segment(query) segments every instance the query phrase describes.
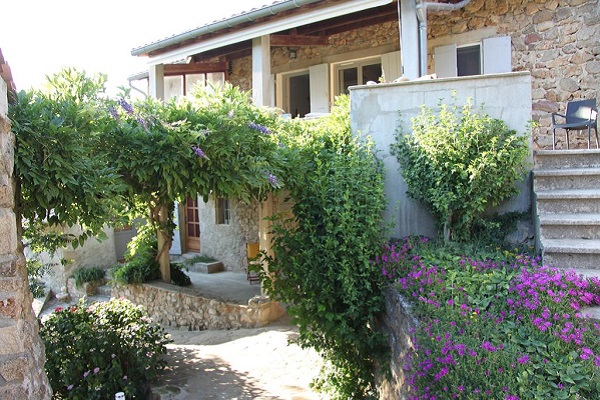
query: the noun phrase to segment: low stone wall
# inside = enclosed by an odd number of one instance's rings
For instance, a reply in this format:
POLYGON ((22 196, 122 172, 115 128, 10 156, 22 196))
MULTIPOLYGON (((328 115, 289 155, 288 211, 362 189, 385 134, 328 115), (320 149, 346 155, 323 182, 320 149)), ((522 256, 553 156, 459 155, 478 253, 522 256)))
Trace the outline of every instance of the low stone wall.
POLYGON ((411 336, 411 331, 417 326, 417 321, 410 313, 409 305, 402 298, 395 288, 389 287, 385 294, 386 312, 380 324, 379 329, 387 335, 388 343, 391 350, 391 356, 389 370, 379 370, 377 373, 377 383, 379 398, 383 400, 397 400, 409 398, 408 387, 405 383, 406 379, 404 365, 407 354, 413 351, 413 342, 411 336))
POLYGON ((250 299, 247 305, 234 304, 201 297, 196 291, 160 282, 154 282, 137 285, 114 286, 110 296, 117 298, 126 298, 132 302, 143 306, 150 317, 156 322, 164 326, 185 326, 192 330, 223 329, 221 330, 232 329, 262 327, 283 316, 285 312, 280 303, 271 301, 267 297, 257 296, 250 299))

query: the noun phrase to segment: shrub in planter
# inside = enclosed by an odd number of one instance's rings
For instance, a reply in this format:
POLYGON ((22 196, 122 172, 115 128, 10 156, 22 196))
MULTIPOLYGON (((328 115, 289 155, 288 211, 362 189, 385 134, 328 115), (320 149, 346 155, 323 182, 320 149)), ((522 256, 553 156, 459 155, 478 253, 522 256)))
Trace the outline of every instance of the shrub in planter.
POLYGON ((65 308, 58 308, 41 324, 40 335, 44 343, 46 352, 46 371, 56 399, 113 399, 116 392, 123 391, 128 399, 147 399, 148 383, 152 381, 165 364, 161 356, 166 353, 165 345, 170 342, 169 337, 144 314, 141 307, 134 305, 127 300, 113 299, 106 303, 95 303, 88 307, 82 303, 65 308))
POLYGON ((73 277, 75 281, 75 285, 79 288, 83 286, 83 284, 88 283, 94 282, 102 280, 105 276, 105 270, 100 267, 92 267, 90 268, 79 268, 74 272, 73 277))

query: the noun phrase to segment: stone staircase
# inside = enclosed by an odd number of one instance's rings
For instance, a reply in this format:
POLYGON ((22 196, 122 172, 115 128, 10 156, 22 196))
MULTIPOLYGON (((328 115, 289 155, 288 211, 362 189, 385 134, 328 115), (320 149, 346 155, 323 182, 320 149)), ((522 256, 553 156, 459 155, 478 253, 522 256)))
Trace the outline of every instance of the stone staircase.
MULTIPOLYGON (((533 185, 535 214, 536 218, 536 246, 542 255, 544 264, 567 269, 572 269, 587 277, 600 277, 600 150, 556 150, 552 151, 537 151, 534 156, 533 185)), ((586 314, 595 319, 600 319, 600 306, 585 310, 586 314)))

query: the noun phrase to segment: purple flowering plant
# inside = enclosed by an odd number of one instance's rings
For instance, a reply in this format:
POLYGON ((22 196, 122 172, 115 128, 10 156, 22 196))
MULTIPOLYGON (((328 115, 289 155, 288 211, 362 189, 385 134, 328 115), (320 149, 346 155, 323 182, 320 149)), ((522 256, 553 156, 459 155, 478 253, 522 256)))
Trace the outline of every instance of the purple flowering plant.
POLYGON ((467 399, 600 398, 600 380, 598 376, 600 364, 599 323, 585 316, 585 307, 600 305, 600 281, 596 278, 585 278, 572 271, 565 271, 540 264, 539 259, 528 255, 496 252, 483 257, 472 257, 434 245, 426 238, 407 238, 400 241, 387 243, 376 261, 385 277, 395 284, 402 295, 410 301, 419 323, 413 330, 414 350, 405 361, 412 399, 432 399, 463 398, 467 399))

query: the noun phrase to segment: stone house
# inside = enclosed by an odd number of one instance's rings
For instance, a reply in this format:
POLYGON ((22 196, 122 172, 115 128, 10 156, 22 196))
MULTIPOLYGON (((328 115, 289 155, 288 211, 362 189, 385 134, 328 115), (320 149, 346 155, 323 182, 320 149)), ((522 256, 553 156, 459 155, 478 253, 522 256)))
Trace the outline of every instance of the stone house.
MULTIPOLYGON (((422 79, 428 75, 445 78, 469 79, 460 77, 513 73, 528 73, 531 77, 529 119, 537 124, 531 135, 532 152, 552 149, 551 112, 563 111, 567 100, 599 97, 600 92, 600 6, 597 0, 442 0, 429 2, 418 0, 281 0, 132 50, 132 56, 148 57, 149 71, 129 78, 134 87, 144 87, 150 95, 160 98, 185 95, 194 82, 226 81, 252 91, 255 104, 277 107, 293 117, 309 117, 327 113, 336 95, 350 92, 350 87, 422 79)), ((207 203, 192 199, 180 207, 180 237, 175 239, 174 252, 198 251, 222 260, 228 269, 239 270, 244 262, 244 242, 261 241, 261 248, 268 248, 267 226, 263 226, 261 215, 278 206, 272 199, 260 205, 242 205, 231 199, 212 199, 207 203)), ((490 98, 499 103, 510 103, 510 97, 494 96, 492 86, 490 98)), ((570 147, 583 146, 583 135, 577 135, 570 147)), ((557 148, 564 148, 564 139, 558 136, 557 148)), ((530 207, 530 199, 516 208, 530 207)), ((435 85, 426 88, 435 92, 435 85)))

